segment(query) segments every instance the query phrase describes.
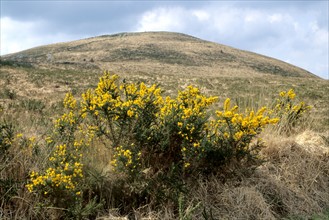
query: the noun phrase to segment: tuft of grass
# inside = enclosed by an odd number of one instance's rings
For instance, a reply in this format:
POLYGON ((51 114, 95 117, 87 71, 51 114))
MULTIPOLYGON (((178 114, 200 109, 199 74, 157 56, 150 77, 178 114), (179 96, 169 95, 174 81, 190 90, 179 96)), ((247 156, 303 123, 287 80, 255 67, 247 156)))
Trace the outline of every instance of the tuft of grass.
POLYGON ((17 96, 16 92, 14 90, 6 89, 5 89, 3 93, 3 96, 6 98, 10 98, 8 99, 14 100, 17 96))

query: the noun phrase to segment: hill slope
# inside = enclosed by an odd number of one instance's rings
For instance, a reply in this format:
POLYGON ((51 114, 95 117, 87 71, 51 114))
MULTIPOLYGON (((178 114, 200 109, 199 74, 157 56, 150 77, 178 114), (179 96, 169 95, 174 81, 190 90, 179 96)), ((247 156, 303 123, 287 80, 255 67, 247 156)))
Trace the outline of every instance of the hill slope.
POLYGON ((166 32, 147 32, 143 33, 125 33, 113 35, 107 35, 64 43, 54 44, 35 48, 2 57, 5 60, 9 60, 21 62, 25 62, 51 67, 58 66, 69 68, 93 68, 108 69, 118 72, 132 73, 137 71, 142 72, 158 74, 183 74, 195 76, 228 76, 251 77, 268 74, 297 77, 313 77, 315 76, 302 69, 278 60, 257 54, 232 48, 227 46, 206 41, 190 36, 182 34, 166 32))

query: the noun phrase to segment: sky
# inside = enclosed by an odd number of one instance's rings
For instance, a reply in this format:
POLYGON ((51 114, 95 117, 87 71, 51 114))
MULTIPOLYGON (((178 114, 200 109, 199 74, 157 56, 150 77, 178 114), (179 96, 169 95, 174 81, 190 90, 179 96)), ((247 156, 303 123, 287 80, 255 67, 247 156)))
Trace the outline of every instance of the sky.
POLYGON ((171 1, 167 0, 159 1, 152 0, 136 1, 95 1, 83 0, 79 1, 39 0, 0 0, 1 11, 0 15, 0 54, 4 55, 42 45, 75 40, 102 35, 124 32, 167 31, 185 33, 206 40, 230 46, 239 49, 246 50, 272 57, 300 67, 325 79, 329 79, 328 52, 329 48, 328 41, 329 0, 315 1, 317 0, 291 1, 278 0, 238 1, 171 1))

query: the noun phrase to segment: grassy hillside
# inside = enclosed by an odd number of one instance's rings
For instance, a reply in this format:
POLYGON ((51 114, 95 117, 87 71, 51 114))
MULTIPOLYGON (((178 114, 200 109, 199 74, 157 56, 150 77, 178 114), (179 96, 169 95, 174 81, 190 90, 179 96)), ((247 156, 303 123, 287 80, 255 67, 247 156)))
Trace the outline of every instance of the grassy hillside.
POLYGON ((160 32, 144 33, 125 33, 114 35, 107 35, 70 42, 43 46, 20 52, 15 54, 4 56, 3 59, 25 63, 33 63, 51 68, 56 67, 75 69, 97 68, 111 70, 115 72, 124 72, 128 74, 145 73, 154 75, 173 74, 196 76, 227 76, 250 77, 268 75, 299 77, 316 78, 315 76, 306 71, 278 60, 249 52, 195 38, 190 36, 176 33, 160 32))
MULTIPOLYGON (((94 195, 106 205, 103 209, 96 209, 95 204, 89 207, 99 211, 89 216, 100 219, 113 219, 117 216, 134 215, 138 218, 146 217, 156 219, 281 219, 328 218, 329 202, 329 169, 328 165, 329 145, 329 81, 321 79, 302 69, 272 58, 199 39, 188 35, 164 32, 146 32, 144 33, 126 33, 102 36, 64 43, 43 46, 1 57, 0 88, 1 126, 3 138, 11 128, 13 134, 21 137, 13 139, 9 149, 2 150, 0 158, 0 194, 1 200, 0 218, 8 219, 35 218, 64 218, 66 210, 42 204, 42 196, 28 193, 25 187, 30 171, 42 171, 47 167, 49 158, 55 147, 44 141, 54 131, 53 122, 63 114, 64 110, 63 100, 67 92, 71 92, 76 99, 81 101, 81 94, 91 88, 95 88, 105 69, 120 76, 120 82, 143 82, 147 85, 158 84, 163 90, 163 96, 177 96, 177 92, 183 90, 190 85, 198 87, 203 94, 219 97, 219 102, 211 107, 211 111, 220 109, 224 100, 228 98, 241 109, 258 109, 264 106, 271 106, 280 92, 292 89, 296 92, 298 101, 303 101, 313 107, 310 112, 290 134, 279 133, 277 128, 267 129, 260 135, 267 144, 259 154, 267 161, 250 173, 244 170, 239 170, 232 175, 225 176, 218 174, 211 176, 206 180, 197 177, 187 180, 186 184, 191 190, 189 194, 177 195, 177 203, 163 203, 158 207, 144 202, 141 206, 128 211, 119 202, 115 194, 121 187, 114 179, 123 177, 112 172, 109 163, 114 153, 106 148, 104 140, 95 140, 84 154, 89 156, 83 159, 88 178, 84 182, 90 189, 87 201, 91 202, 94 195)), ((88 210, 82 208, 77 218, 83 218, 83 211, 88 217, 88 210)))

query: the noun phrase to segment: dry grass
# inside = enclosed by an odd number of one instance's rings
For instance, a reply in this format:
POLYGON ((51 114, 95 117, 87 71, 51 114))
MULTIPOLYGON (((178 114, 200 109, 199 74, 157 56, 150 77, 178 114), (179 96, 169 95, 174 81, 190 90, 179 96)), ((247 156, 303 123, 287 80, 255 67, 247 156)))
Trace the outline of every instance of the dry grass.
MULTIPOLYGON (((329 146, 324 144, 324 140, 320 143, 310 141, 306 142, 300 141, 300 137, 307 135, 307 131, 291 140, 283 140, 276 144, 275 143, 269 143, 270 147, 265 150, 264 154, 271 162, 262 167, 263 172, 265 171, 271 177, 270 181, 264 186, 276 183, 274 187, 278 189, 284 187, 286 191, 278 191, 282 201, 283 207, 289 215, 297 215, 306 216, 311 213, 316 213, 325 211, 329 205, 329 156, 329 146)), ((318 136, 315 132, 312 136, 318 136)))

